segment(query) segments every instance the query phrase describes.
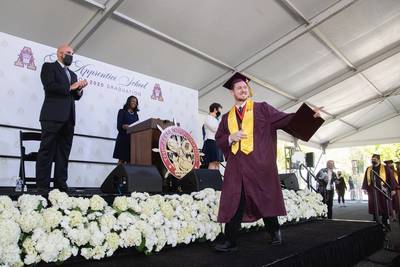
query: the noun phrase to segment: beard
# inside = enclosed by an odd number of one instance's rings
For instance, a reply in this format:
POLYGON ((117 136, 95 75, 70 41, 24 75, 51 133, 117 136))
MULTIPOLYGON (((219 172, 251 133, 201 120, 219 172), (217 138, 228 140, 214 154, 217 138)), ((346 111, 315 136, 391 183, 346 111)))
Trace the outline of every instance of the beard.
POLYGON ((248 99, 249 97, 249 95, 247 94, 241 94, 239 95, 234 95, 235 100, 238 101, 244 101, 248 99))

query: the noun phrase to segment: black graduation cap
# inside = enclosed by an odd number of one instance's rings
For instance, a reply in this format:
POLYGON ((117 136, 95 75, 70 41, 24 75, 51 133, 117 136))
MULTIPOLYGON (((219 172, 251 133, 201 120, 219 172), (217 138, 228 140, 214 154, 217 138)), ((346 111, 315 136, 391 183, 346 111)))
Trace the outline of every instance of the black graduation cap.
POLYGON ((224 87, 230 90, 232 90, 234 84, 240 81, 243 81, 247 83, 250 82, 250 79, 244 75, 238 72, 236 72, 227 80, 223 86, 224 87))
POLYGON ((325 120, 319 117, 314 118, 315 111, 308 106, 307 104, 303 103, 299 109, 296 112, 286 128, 282 130, 302 140, 307 142, 313 135, 322 125, 325 120))
POLYGON ((387 165, 392 164, 395 162, 392 160, 387 160, 383 162, 387 165))
POLYGON ((249 89, 250 96, 251 98, 254 94, 252 89, 249 84, 249 83, 251 80, 246 76, 238 72, 235 72, 223 85, 223 87, 228 88, 226 89, 232 90, 235 83, 242 81, 244 81, 247 85, 249 89))

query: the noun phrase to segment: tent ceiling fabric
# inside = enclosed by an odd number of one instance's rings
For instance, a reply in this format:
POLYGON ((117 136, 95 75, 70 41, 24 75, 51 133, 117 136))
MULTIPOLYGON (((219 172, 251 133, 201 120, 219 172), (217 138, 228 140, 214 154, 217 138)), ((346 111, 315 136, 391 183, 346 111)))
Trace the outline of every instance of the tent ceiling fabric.
POLYGON ((199 112, 206 112, 211 102, 220 102, 227 111, 232 104, 232 99, 228 91, 221 86, 224 80, 235 70, 240 70, 256 78, 252 84, 256 101, 265 101, 288 112, 294 112, 303 101, 315 106, 325 106, 324 118, 328 121, 311 140, 313 145, 323 144, 332 147, 388 142, 400 142, 400 92, 400 0, 248 0, 245 5, 239 0, 207 0, 203 1, 159 0, 124 1, 109 15, 104 12, 110 2, 106 0, 2 0, 0 14, 1 31, 51 46, 71 41, 85 29, 82 44, 77 53, 118 66, 163 79, 199 90, 199 112), (106 14, 98 24, 95 20, 99 14, 106 14), (91 25, 96 25, 96 29, 90 30, 91 25))
POLYGON ((183 1, 179 0, 150 0, 146 1, 126 1, 118 8, 120 12, 185 43, 225 62, 230 65, 236 65, 248 57, 250 53, 257 51, 300 25, 297 21, 286 12, 276 1, 252 0, 245 4, 242 0, 221 1, 209 0, 198 1, 194 0, 183 1), (242 20, 242 23, 238 23, 238 19, 242 20))
POLYGON ((158 39, 123 22, 116 18, 110 18, 84 43, 79 51, 80 54, 122 67, 180 84, 193 88, 197 88, 203 84, 205 80, 213 78, 223 72, 223 69, 187 52, 158 39))
POLYGON ((278 86, 295 97, 299 97, 316 86, 324 83, 324 81, 336 74, 342 73, 346 71, 346 65, 314 37, 311 34, 307 33, 285 46, 275 52, 256 64, 249 68, 248 72, 261 79, 269 81, 278 86))

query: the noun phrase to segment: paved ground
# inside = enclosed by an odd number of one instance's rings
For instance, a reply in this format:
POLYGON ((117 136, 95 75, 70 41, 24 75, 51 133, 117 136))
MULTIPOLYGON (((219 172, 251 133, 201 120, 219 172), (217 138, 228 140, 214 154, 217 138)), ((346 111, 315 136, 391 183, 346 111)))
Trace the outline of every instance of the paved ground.
MULTIPOLYGON (((387 236, 389 249, 383 249, 377 252, 360 262, 353 267, 376 267, 393 266, 400 267, 400 265, 395 265, 392 263, 393 259, 400 256, 400 227, 398 222, 391 222, 391 226, 392 230, 387 236)), ((333 218, 336 219, 363 220, 372 220, 372 216, 368 214, 367 207, 367 201, 346 201, 346 207, 340 207, 337 202, 334 203, 333 212, 333 218)))

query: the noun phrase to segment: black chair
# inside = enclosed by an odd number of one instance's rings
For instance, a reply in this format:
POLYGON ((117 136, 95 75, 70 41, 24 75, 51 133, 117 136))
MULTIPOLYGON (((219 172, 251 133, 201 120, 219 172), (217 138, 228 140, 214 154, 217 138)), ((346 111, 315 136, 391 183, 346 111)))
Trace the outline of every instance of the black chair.
MULTIPOLYGON (((20 164, 19 177, 22 179, 23 183, 23 187, 25 187, 25 185, 29 188, 35 188, 37 187, 36 182, 36 178, 34 177, 26 177, 25 168, 25 162, 36 162, 37 158, 38 152, 31 152, 27 154, 26 153, 26 149, 24 145, 24 142, 29 141, 41 141, 41 133, 35 132, 24 132, 20 131, 20 164)), ((53 178, 52 177, 51 182, 53 182, 53 178)))

